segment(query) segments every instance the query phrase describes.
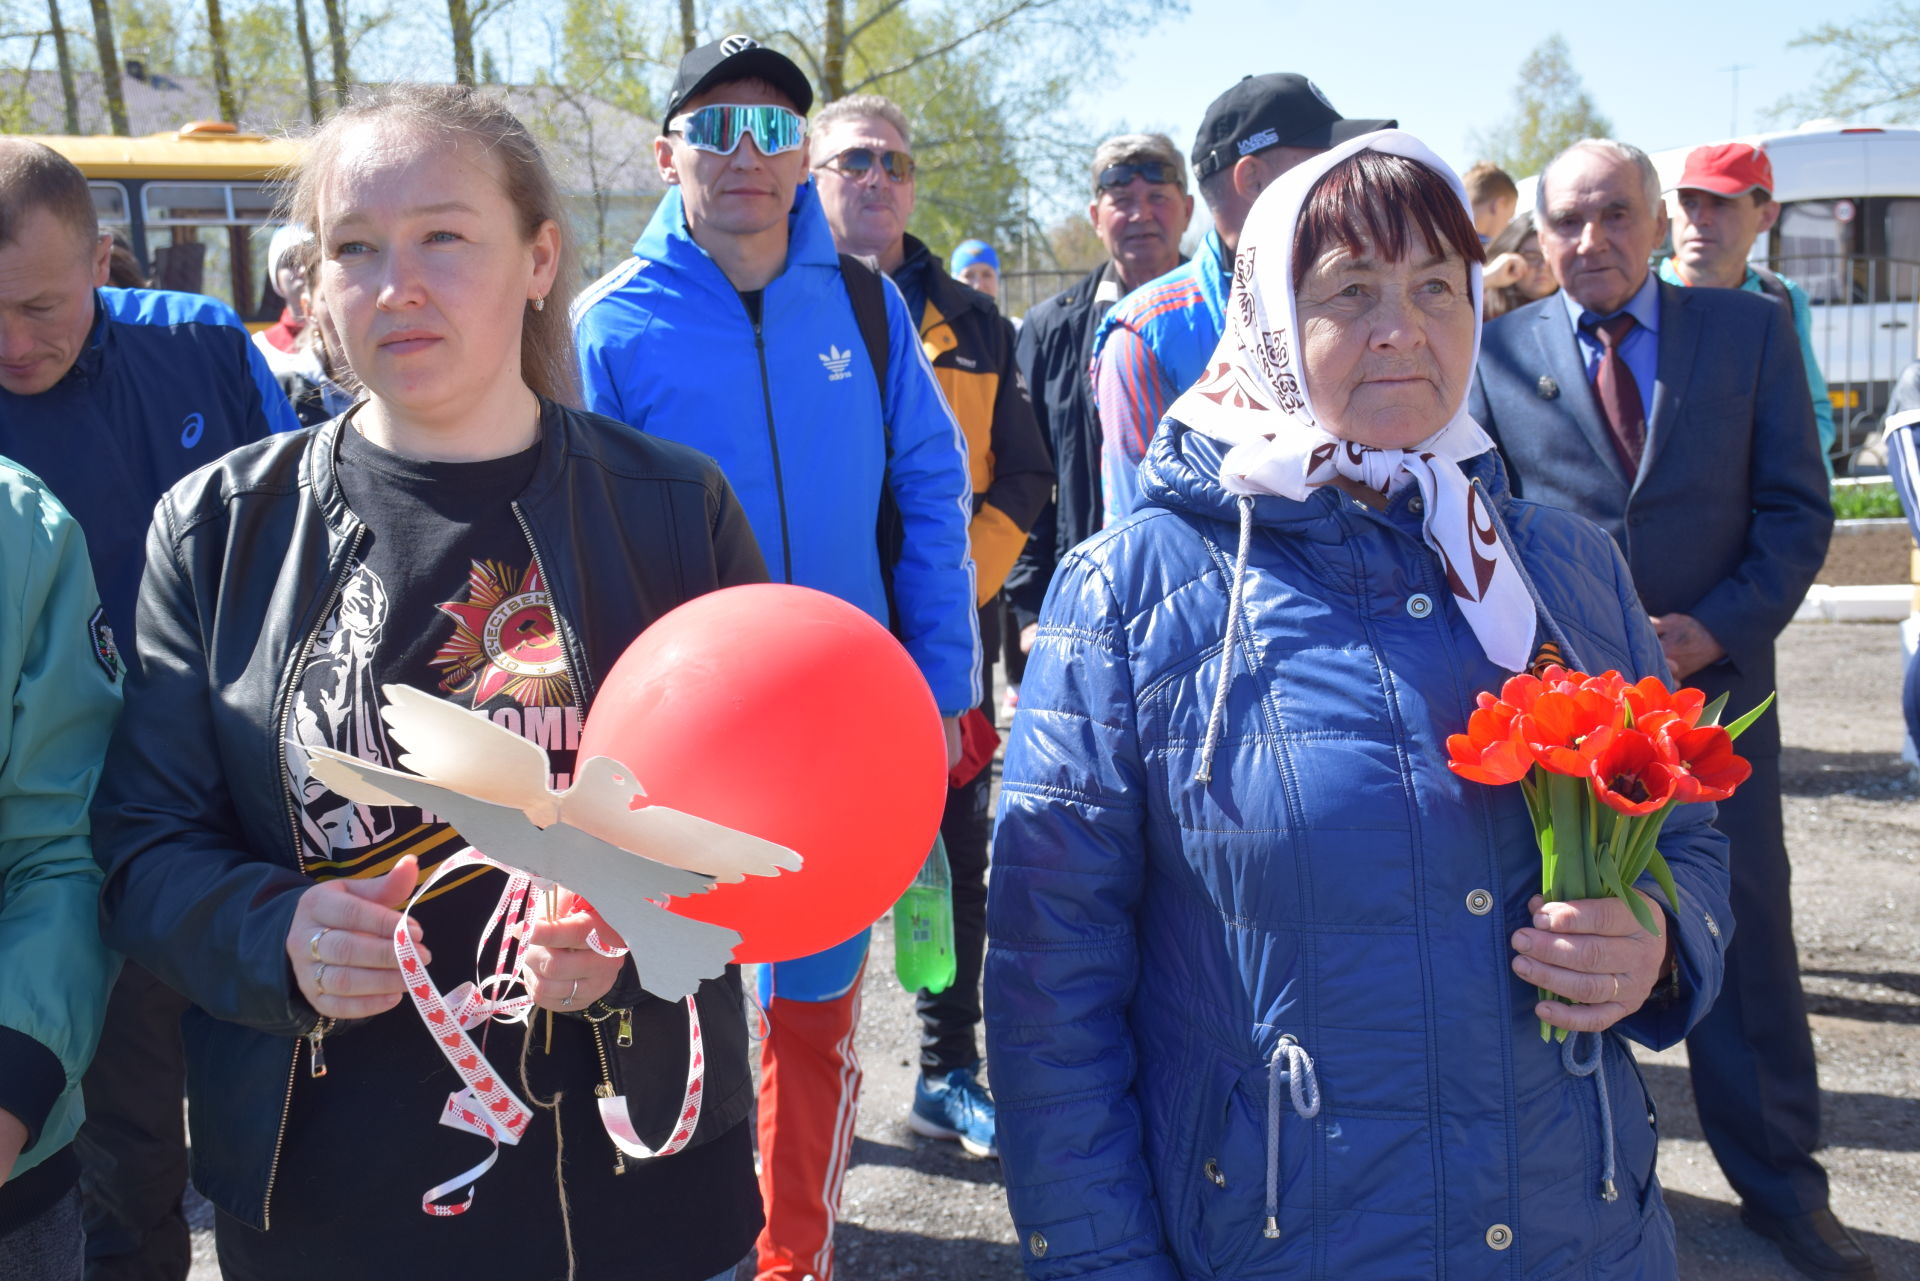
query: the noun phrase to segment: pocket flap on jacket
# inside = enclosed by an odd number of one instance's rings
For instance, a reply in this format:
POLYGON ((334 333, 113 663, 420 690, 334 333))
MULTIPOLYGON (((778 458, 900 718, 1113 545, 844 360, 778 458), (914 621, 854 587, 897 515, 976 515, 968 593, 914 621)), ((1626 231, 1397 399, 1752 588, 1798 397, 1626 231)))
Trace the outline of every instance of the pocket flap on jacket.
POLYGON ((1024 1257, 1031 1260, 1044 1259, 1051 1256, 1069 1256, 1091 1252, 1100 1245, 1092 1215, 1082 1215, 1049 1223, 1023 1225, 1020 1245, 1024 1257))

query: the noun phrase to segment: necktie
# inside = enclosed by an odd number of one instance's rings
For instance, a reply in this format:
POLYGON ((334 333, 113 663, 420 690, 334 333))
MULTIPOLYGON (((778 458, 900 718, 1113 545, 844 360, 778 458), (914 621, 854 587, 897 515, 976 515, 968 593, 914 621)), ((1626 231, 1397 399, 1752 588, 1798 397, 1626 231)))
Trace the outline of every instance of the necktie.
POLYGON ((1613 439, 1614 447, 1630 481, 1637 475, 1645 442, 1646 428, 1643 405, 1637 381, 1621 352, 1621 344, 1637 323, 1631 315, 1623 312, 1605 319, 1593 320, 1583 319, 1582 328, 1596 336, 1603 349, 1594 380, 1595 392, 1613 439))

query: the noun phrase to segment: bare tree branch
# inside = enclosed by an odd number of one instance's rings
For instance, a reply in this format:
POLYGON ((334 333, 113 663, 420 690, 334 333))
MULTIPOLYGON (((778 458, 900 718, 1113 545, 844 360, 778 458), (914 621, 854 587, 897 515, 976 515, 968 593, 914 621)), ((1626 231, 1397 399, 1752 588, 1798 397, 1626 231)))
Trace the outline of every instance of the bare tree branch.
POLYGON ((872 73, 856 84, 849 86, 848 93, 854 93, 931 61, 941 58, 970 42, 1003 27, 1020 15, 1053 7, 1064 0, 1019 0, 975 27, 942 43, 920 51, 911 57, 881 71, 872 73))
POLYGON ((907 0, 885 0, 875 12, 853 26, 847 33, 846 40, 850 48, 857 42, 862 34, 888 15, 902 7, 907 0))

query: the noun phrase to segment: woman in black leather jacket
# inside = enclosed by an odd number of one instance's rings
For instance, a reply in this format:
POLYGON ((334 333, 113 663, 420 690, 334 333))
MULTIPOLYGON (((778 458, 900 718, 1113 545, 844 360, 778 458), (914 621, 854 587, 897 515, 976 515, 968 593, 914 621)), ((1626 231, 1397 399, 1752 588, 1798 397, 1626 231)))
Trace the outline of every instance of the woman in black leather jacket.
MULTIPOLYGON (((536 145, 504 107, 465 90, 398 87, 337 114, 308 143, 293 213, 317 233, 327 338, 366 396, 338 420, 237 451, 179 483, 156 509, 137 618, 138 656, 94 820, 109 939, 194 1002, 185 1019, 194 1179, 214 1204, 221 1268, 228 1278, 643 1276, 678 1281, 729 1275, 761 1224, 746 1117, 751 1096, 737 971, 698 991, 706 1063, 698 1126, 682 1151, 629 1161, 602 1130, 595 1097, 624 1096, 631 1129, 658 1148, 681 1118, 690 1054, 687 1011, 641 992, 630 965, 588 948, 585 910, 537 924, 529 937, 534 1023, 489 1026, 485 1057, 540 1109, 459 1212, 486 1139, 437 1122, 461 1082, 407 1003, 390 936, 419 877, 466 843, 429 813, 349 802, 307 774, 305 747, 328 746, 389 766, 398 755, 380 718, 381 685, 403 683, 472 709, 546 747, 562 787, 597 680, 652 619, 697 594, 766 576, 740 505, 711 459, 564 405, 575 397, 566 297, 575 278, 562 205, 536 145)), ((467 869, 436 886, 411 912, 422 956, 443 992, 460 983, 501 888, 500 877, 467 869)))

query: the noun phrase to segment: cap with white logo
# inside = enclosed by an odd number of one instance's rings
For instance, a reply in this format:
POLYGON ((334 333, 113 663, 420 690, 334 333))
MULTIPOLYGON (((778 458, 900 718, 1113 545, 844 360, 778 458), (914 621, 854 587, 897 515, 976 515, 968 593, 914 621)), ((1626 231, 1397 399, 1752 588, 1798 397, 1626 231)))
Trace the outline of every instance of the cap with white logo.
POLYGON ((1241 158, 1276 145, 1324 150, 1363 134, 1397 126, 1397 121, 1389 119, 1346 120, 1336 111, 1321 89, 1306 77, 1289 72, 1246 77, 1217 98, 1206 111, 1190 156, 1196 177, 1203 179, 1241 158))
POLYGON ((814 97, 812 87, 800 67, 782 53, 764 46, 750 36, 735 34, 689 51, 680 60, 661 120, 663 128, 672 122, 687 101, 711 86, 747 79, 765 80, 790 98, 795 109, 803 116, 810 111, 814 97))

